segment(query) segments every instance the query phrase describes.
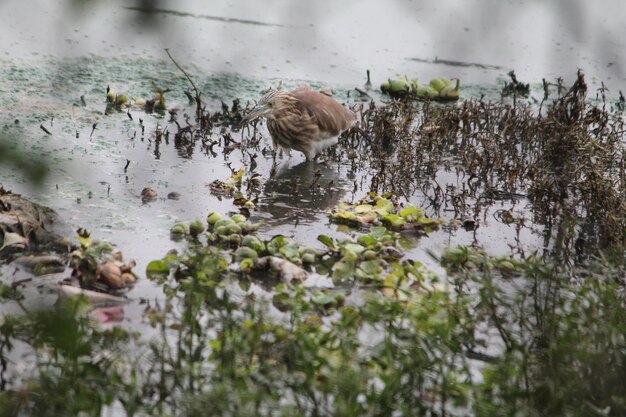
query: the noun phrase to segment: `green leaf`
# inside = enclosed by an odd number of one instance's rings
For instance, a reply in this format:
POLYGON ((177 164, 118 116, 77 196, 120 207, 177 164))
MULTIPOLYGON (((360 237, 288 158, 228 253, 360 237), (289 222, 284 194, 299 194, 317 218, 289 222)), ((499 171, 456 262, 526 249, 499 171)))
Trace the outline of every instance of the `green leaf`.
POLYGON ((358 217, 353 213, 349 211, 343 210, 338 210, 338 211, 330 214, 331 220, 338 222, 358 223, 359 221, 358 217))
POLYGON ((334 242, 332 238, 326 235, 319 235, 316 239, 329 248, 333 250, 336 250, 336 247, 334 242))
POLYGON ((378 243, 378 239, 377 239, 370 235, 362 235, 358 237, 357 242, 362 245, 366 247, 370 247, 378 243))
POLYGON ((291 260, 289 261, 295 260, 300 258, 299 249, 299 245, 296 243, 289 243, 279 249, 279 253, 283 255, 286 259, 291 260))
POLYGON ((346 243, 342 248, 344 252, 349 252, 354 254, 357 255, 361 254, 366 248, 363 246, 359 244, 355 243, 346 243))
POLYGON ((251 258, 246 258, 242 260, 241 259, 240 266, 241 270, 247 273, 248 273, 254 268, 255 260, 251 258))
POLYGON ((376 204, 377 209, 375 210, 381 214, 389 213, 393 211, 394 207, 392 202, 388 200, 384 199, 379 199, 376 203, 376 204))
POLYGON ((399 215, 405 219, 407 219, 411 216, 419 216, 422 214, 422 210, 418 208, 411 205, 410 205, 400 211, 399 215))
POLYGON ((335 301, 335 297, 328 293, 320 292, 319 292, 312 296, 311 301, 313 303, 318 305, 323 306, 334 303, 335 301))
POLYGON ((354 213, 360 214, 361 213, 367 213, 372 211, 373 207, 369 204, 362 204, 355 207, 354 208, 354 213))
POLYGON ((364 261, 359 264, 359 268, 368 275, 375 275, 381 271, 382 269, 380 265, 381 263, 380 259, 375 259, 368 261, 364 261))
POLYGON ((345 256, 333 265, 332 270, 333 274, 332 275, 334 279, 340 279, 347 278, 353 276, 355 269, 355 259, 349 256, 345 256))
POLYGON ((170 273, 168 261, 164 260, 153 260, 147 265, 146 270, 146 274, 149 278, 155 275, 166 275, 170 273))
POLYGON ((277 255, 275 254, 279 253, 281 247, 285 246, 287 242, 287 238, 285 236, 281 235, 275 235, 266 245, 267 251, 272 255, 277 255))
POLYGON ((403 226, 406 222, 406 220, 400 216, 395 214, 387 214, 382 216, 382 220, 384 223, 389 225, 394 228, 399 228, 403 226))
POLYGON ((376 238, 379 238, 386 234, 388 231, 388 229, 386 227, 382 226, 375 226, 370 229, 370 235, 376 238))

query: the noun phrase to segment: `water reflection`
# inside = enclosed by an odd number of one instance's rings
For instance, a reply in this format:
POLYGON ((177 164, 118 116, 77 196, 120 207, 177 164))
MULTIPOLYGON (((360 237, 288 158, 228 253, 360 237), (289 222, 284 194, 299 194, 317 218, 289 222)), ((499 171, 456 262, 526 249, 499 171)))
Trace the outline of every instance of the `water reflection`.
POLYGON ((340 168, 332 168, 328 165, 311 161, 306 161, 294 166, 284 166, 277 168, 276 172, 266 183, 258 206, 260 213, 265 213, 269 215, 268 224, 275 225, 290 223, 311 223, 325 216, 325 211, 338 203, 346 193, 348 181, 340 175, 340 168))

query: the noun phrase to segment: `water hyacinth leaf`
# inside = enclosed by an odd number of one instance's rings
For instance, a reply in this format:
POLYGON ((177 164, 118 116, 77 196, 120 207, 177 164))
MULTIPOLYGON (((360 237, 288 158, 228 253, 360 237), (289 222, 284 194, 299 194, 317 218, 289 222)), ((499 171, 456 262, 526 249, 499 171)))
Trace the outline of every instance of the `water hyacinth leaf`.
POLYGON ((377 217, 376 213, 372 211, 369 212, 360 214, 356 216, 357 219, 360 224, 370 224, 376 221, 377 217))
POLYGON ((221 227, 226 227, 230 225, 236 223, 229 217, 225 217, 218 219, 213 225, 214 229, 217 229, 221 227))
POLYGON ((399 214, 405 219, 407 219, 407 220, 411 217, 417 217, 421 216, 422 212, 422 210, 416 207, 412 206, 409 206, 402 209, 399 214))
POLYGON ((359 223, 359 220, 357 216, 353 213, 349 211, 345 210, 339 210, 339 211, 332 213, 331 214, 331 219, 336 221, 339 222, 346 222, 359 223))
POLYGON ((205 231, 205 226, 203 222, 199 220, 195 220, 190 223, 189 227, 189 231, 191 236, 196 236, 196 237, 205 231))
POLYGON ((389 200, 388 200, 381 198, 376 201, 376 210, 380 215, 384 214, 389 213, 393 211, 394 207, 393 203, 389 200))
POLYGON ((329 248, 333 250, 337 249, 336 248, 335 244, 332 238, 326 235, 319 235, 316 239, 329 248))
POLYGON ((401 207, 395 200, 392 194, 388 193, 381 195, 371 192, 367 196, 353 204, 343 202, 339 204, 337 208, 329 212, 330 219, 337 223, 351 226, 378 227, 381 223, 385 224, 388 228, 399 230, 418 230, 428 232, 436 229, 441 222, 440 220, 433 220, 424 216, 423 209, 409 204, 405 207, 401 207))
POLYGON ((425 225, 433 225, 438 226, 441 222, 440 220, 432 219, 424 216, 420 216, 417 220, 417 223, 424 226, 425 225))
POLYGON ((306 264, 314 264, 316 261, 316 255, 312 253, 303 253, 301 257, 302 262, 306 264))
POLYGON ((267 251, 272 255, 277 255, 279 252, 281 247, 283 247, 287 242, 287 240, 285 236, 281 235, 275 235, 266 245, 267 251))
POLYGON ((254 259, 252 258, 246 258, 241 260, 239 265, 240 265, 241 270, 246 273, 250 273, 254 267, 255 263, 254 259))
POLYGON ((361 254, 365 249, 365 247, 359 244, 355 243, 348 243, 344 245, 343 244, 342 250, 344 251, 344 255, 347 252, 357 255, 361 254))
POLYGON ((359 268, 368 275, 372 276, 377 274, 381 272, 382 270, 381 264, 381 260, 379 259, 373 259, 375 260, 364 261, 359 264, 359 268))
POLYGON ((168 262, 165 260, 153 260, 147 265, 146 270, 146 275, 150 278, 156 275, 168 275, 170 271, 168 262))
POLYGON ((253 260, 258 258, 258 256, 257 252, 253 249, 249 247, 245 246, 240 246, 235 252, 234 256, 237 261, 241 261, 247 259, 251 259, 253 260))
POLYGON ((382 226, 375 226, 370 229, 370 235, 376 238, 379 238, 385 235, 388 231, 388 229, 386 227, 382 226))
POLYGON ((280 254, 281 254, 287 259, 291 261, 295 261, 300 259, 299 248, 298 244, 294 243, 290 243, 278 249, 280 254))
POLYGON ((386 214, 381 217, 382 221, 386 224, 387 224, 393 228, 400 228, 406 224, 406 220, 400 216, 395 214, 386 214))
POLYGON ((211 212, 207 217, 207 222, 208 224, 213 226, 216 222, 222 218, 222 216, 220 213, 216 212, 211 212))
POLYGON ((349 203, 345 202, 340 202, 338 205, 338 210, 349 210, 351 209, 353 205, 349 203))
POLYGON ((244 215, 240 214, 234 214, 231 218, 235 223, 239 224, 243 223, 247 221, 247 219, 244 215))
POLYGON ((341 280, 346 278, 353 277, 355 270, 355 258, 347 254, 332 266, 332 275, 333 279, 341 280))
POLYGON ((272 303, 279 311, 284 312, 288 311, 292 308, 291 297, 288 293, 282 292, 277 292, 272 298, 272 303))
POLYGON ((313 303, 317 305, 323 306, 327 306, 334 303, 336 301, 334 296, 332 294, 325 292, 317 292, 312 296, 311 301, 313 303))
POLYGON ((248 247, 254 250, 258 253, 262 253, 265 249, 265 245, 255 236, 246 236, 241 240, 241 245, 244 246, 248 247))
POLYGON ((361 204, 354 207, 354 212, 358 214, 371 212, 373 209, 373 207, 369 204, 361 204))
POLYGON ((362 235, 358 237, 357 242, 362 245, 366 247, 371 247, 377 244, 378 243, 378 239, 370 235, 362 235))
POLYGON ((174 235, 183 235, 188 233, 189 229, 187 225, 182 223, 177 223, 179 224, 175 224, 170 230, 170 233, 174 235))

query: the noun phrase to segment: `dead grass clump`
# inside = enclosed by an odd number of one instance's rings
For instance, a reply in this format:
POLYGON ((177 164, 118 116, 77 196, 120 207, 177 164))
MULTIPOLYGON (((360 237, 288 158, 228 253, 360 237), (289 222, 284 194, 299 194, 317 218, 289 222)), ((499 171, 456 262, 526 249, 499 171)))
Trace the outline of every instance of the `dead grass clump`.
POLYGON ((498 200, 525 197, 530 201, 533 220, 545 226, 548 240, 552 230, 565 223, 577 225, 573 228, 574 238, 565 240, 591 242, 600 247, 623 242, 626 225, 626 200, 624 136, 624 121, 621 112, 609 112, 604 98, 598 105, 587 101, 587 85, 580 71, 570 90, 559 92, 544 114, 532 104, 498 102, 490 103, 479 100, 468 100, 456 106, 441 106, 427 103, 421 106, 409 101, 394 101, 383 106, 371 106, 360 113, 363 139, 359 141, 361 160, 353 163, 371 172, 371 190, 378 192, 391 192, 406 196, 421 194, 436 211, 445 208, 454 210, 456 216, 475 213, 498 200))

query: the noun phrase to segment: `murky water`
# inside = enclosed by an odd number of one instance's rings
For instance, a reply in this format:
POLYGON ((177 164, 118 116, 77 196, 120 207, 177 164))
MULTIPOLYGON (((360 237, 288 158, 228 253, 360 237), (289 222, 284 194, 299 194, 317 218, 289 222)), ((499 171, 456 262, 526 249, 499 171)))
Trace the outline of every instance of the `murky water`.
POLYGON ((161 59, 166 57, 162 49, 168 47, 182 60, 210 72, 222 71, 239 73, 264 79, 273 78, 315 80, 331 85, 352 85, 361 79, 366 68, 371 69, 377 83, 399 74, 429 78, 438 75, 458 76, 469 84, 493 83, 497 77, 514 68, 521 79, 533 82, 562 76, 569 80, 574 78, 576 68, 583 68, 593 79, 607 82, 610 88, 621 88, 626 78, 623 27, 626 11, 619 0, 608 0, 599 5, 581 0, 535 1, 463 0, 447 0, 434 3, 414 0, 347 2, 320 1, 309 4, 279 0, 264 2, 219 0, 208 3, 195 0, 153 2, 161 12, 151 16, 140 11, 142 3, 87 1, 50 2, 43 0, 24 2, 12 0, 0 3, 0 14, 5 22, 1 30, 0 48, 10 60, 35 56, 83 56, 91 54, 108 57, 124 55, 161 59), (465 66, 436 63, 437 59, 479 65, 465 66))
MULTIPOLYGON (((106 86, 135 98, 150 98, 153 85, 168 89, 169 108, 179 107, 179 115, 193 112, 183 92, 191 87, 162 50, 167 47, 189 71, 210 108, 218 109, 221 101, 255 99, 266 87, 282 82, 287 88, 305 82, 315 87, 330 86, 338 98, 353 104, 347 93, 363 85, 366 68, 372 71, 374 85, 402 73, 427 79, 440 74, 463 79, 463 97, 484 95, 498 100, 499 84, 513 68, 521 79, 538 87, 542 77, 572 79, 581 66, 595 83, 602 79, 613 92, 623 88, 626 75, 621 32, 624 12, 617 1, 612 2, 617 13, 605 13, 584 2, 503 2, 493 1, 444 1, 431 6, 414 1, 340 3, 328 1, 308 4, 283 1, 261 2, 192 2, 160 3, 159 12, 151 16, 124 2, 55 3, 6 1, 0 4, 0 13, 7 24, 0 29, 0 124, 19 148, 49 161, 50 172, 42 186, 35 188, 13 167, 0 167, 0 184, 57 210, 71 228, 86 227, 97 237, 115 242, 126 255, 137 260, 139 274, 147 263, 177 245, 169 240, 169 228, 173 222, 204 218, 209 211, 233 211, 232 201, 211 194, 207 184, 232 174, 228 165, 238 170, 251 155, 244 149, 236 149, 226 157, 203 154, 196 148, 182 154, 170 143, 155 143, 157 129, 174 129, 165 117, 134 110, 104 115, 106 86), (139 193, 147 185, 156 189, 160 196, 152 202, 143 203, 139 193), (177 201, 165 197, 173 190, 182 194, 177 201)), ((328 221, 325 211, 343 199, 354 200, 368 190, 362 187, 353 193, 353 181, 345 165, 303 163, 303 155, 283 159, 276 178, 265 183, 254 217, 265 220, 263 233, 295 235, 300 242, 313 245, 319 233, 341 234, 328 221), (310 186, 318 169, 322 187, 310 186)), ((493 214, 500 208, 524 211, 524 201, 491 208, 476 232, 442 230, 416 243, 409 256, 427 262, 426 250, 438 250, 449 244, 480 242, 490 252, 503 253, 518 234, 514 227, 501 224, 493 214)), ((130 295, 136 299, 160 297, 160 290, 143 279, 130 295)), ((523 245, 541 247, 541 239, 526 228, 518 237, 523 245)), ((267 181, 272 158, 259 156, 257 171, 267 181)), ((129 309, 128 317, 138 316, 138 303, 129 309)), ((460 180, 444 175, 441 182, 454 184, 460 180)), ((413 196, 413 202, 421 205, 420 195, 413 196)))

